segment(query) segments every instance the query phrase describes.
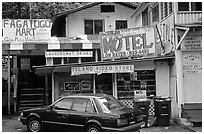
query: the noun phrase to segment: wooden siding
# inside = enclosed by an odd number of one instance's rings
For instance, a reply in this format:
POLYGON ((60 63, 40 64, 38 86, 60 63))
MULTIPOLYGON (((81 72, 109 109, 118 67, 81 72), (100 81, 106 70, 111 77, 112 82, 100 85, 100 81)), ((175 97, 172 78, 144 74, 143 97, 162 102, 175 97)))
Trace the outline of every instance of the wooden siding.
POLYGON ((134 10, 114 3, 105 3, 98 5, 85 9, 69 15, 67 17, 67 26, 68 30, 67 37, 76 37, 76 35, 83 35, 84 33, 84 20, 87 19, 103 19, 105 22, 105 31, 115 30, 115 20, 127 20, 128 22, 128 28, 133 28, 135 25, 134 19, 130 19, 130 15, 132 14, 134 10), (100 5, 106 5, 104 4, 115 5, 115 12, 113 13, 101 13, 100 10, 100 5))
POLYGON ((187 24, 198 23, 202 23, 202 12, 178 12, 176 15, 176 19, 175 20, 176 22, 174 23, 179 24, 187 24))

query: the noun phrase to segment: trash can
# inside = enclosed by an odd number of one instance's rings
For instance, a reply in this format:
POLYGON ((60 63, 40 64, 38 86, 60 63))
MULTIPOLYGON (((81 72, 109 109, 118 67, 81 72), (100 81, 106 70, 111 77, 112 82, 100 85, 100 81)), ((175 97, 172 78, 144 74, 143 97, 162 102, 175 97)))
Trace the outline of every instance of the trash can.
POLYGON ((154 103, 155 109, 156 125, 157 126, 168 126, 170 125, 170 121, 171 107, 171 99, 169 98, 155 98, 154 103))
POLYGON ((142 112, 143 116, 143 120, 145 123, 145 127, 149 126, 148 125, 148 121, 149 109, 150 100, 146 99, 143 99, 139 100, 135 100, 133 101, 133 105, 135 110, 138 109, 140 109, 142 112))

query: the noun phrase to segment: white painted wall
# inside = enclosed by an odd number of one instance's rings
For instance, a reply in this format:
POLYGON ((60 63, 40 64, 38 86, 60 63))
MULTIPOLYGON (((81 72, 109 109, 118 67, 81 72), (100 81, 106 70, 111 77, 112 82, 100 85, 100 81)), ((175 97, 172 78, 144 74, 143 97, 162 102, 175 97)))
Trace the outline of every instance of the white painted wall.
MULTIPOLYGON (((184 73, 183 76, 184 93, 184 103, 202 103, 202 73, 184 73)), ((201 61, 200 65, 201 64, 202 66, 202 56, 201 52, 183 52, 183 55, 188 54, 196 54, 200 55, 201 61)))
POLYGON ((162 61, 160 62, 156 62, 156 96, 162 96, 169 97, 170 93, 169 86, 169 77, 170 79, 169 75, 170 77, 169 71, 170 73, 169 68, 168 62, 162 61))
POLYGON ((130 19, 130 15, 135 11, 131 9, 121 5, 109 2, 107 3, 105 3, 94 6, 77 12, 72 14, 68 15, 66 19, 67 23, 68 32, 67 35, 69 37, 76 37, 76 35, 83 35, 84 33, 84 19, 104 19, 105 21, 105 31, 108 31, 115 30, 115 20, 127 20, 128 22, 128 28, 132 28, 135 27, 135 23, 134 19, 130 19), (106 4, 111 5, 115 5, 115 12, 113 13, 100 13, 100 5, 104 5, 106 4))

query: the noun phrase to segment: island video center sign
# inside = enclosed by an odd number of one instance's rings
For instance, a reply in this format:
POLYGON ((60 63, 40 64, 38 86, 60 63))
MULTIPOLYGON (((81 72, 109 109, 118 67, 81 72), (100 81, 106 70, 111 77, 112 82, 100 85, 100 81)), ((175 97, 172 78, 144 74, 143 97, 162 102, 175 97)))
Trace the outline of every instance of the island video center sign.
POLYGON ((2 39, 3 43, 10 43, 17 42, 15 43, 22 42, 49 42, 51 35, 51 33, 52 21, 48 19, 3 19, 2 22, 3 37, 2 39))
POLYGON ((142 28, 137 28, 124 30, 110 31, 102 33, 101 34, 101 43, 102 57, 104 60, 119 59, 123 58, 136 57, 136 58, 145 56, 146 55, 155 54, 155 28, 153 27, 140 27, 142 28))

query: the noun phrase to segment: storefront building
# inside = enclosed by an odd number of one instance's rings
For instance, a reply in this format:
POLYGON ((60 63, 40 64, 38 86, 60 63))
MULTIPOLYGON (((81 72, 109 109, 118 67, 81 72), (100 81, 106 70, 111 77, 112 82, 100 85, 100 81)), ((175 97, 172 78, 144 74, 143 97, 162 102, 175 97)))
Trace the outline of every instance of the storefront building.
MULTIPOLYGON (((163 96, 168 97, 170 96, 169 85, 171 63, 174 58, 175 57, 171 54, 162 57, 160 50, 160 45, 156 43, 157 32, 155 27, 146 27, 142 28, 138 28, 105 32, 101 34, 102 38, 101 43, 101 54, 95 57, 95 62, 90 62, 72 63, 60 65, 54 65, 40 66, 36 67, 35 71, 39 74, 48 73, 52 74, 52 101, 56 101, 59 97, 71 94, 80 93, 103 93, 112 95, 118 99, 129 107, 133 107, 133 100, 136 96, 140 95, 144 95, 145 97, 154 96, 163 96), (99 61, 96 57, 100 57, 101 55, 102 61, 99 61)), ((64 57, 66 54, 66 57, 71 56, 71 52, 59 51, 52 51, 47 56, 47 63, 52 63, 54 57, 62 57, 58 60, 63 62, 60 63, 64 63, 64 57), (50 60, 52 62, 48 62, 50 60)), ((153 103, 149 114, 154 115, 154 108, 153 103)), ((89 51, 81 51, 80 54, 87 54, 89 51)), ((84 56, 88 57, 88 55, 79 55, 75 57, 80 57, 84 56)))
POLYGON ((160 40, 157 42, 161 41, 162 48, 162 55, 165 55, 171 52, 175 54, 175 59, 171 62, 169 84, 170 97, 172 97, 171 108, 172 118, 176 119, 181 117, 184 118, 193 119, 193 121, 200 122, 202 117, 202 77, 202 26, 202 2, 151 2, 149 3, 142 3, 134 12, 131 17, 135 18, 136 26, 140 27, 145 26, 156 25, 159 35, 160 40), (196 115, 192 114, 194 117, 190 116, 192 115, 183 116, 185 112, 188 113, 196 113, 196 115), (184 111, 185 104, 191 111, 184 111), (199 109, 193 109, 197 107, 199 109))

